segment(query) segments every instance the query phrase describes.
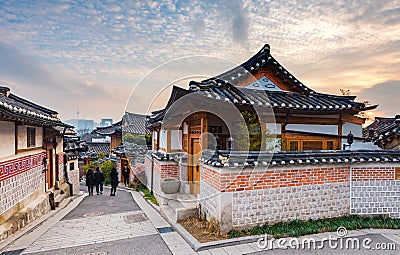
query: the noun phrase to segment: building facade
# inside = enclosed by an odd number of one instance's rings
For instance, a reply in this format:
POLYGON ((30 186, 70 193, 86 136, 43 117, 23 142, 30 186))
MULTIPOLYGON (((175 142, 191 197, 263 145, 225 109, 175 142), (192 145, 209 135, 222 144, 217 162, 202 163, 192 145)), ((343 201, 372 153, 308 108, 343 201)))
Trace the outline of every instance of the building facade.
POLYGON ((58 113, 23 99, 11 93, 9 88, 0 86, 0 199, 0 225, 9 222, 0 234, 2 239, 7 237, 11 232, 16 231, 34 219, 50 210, 47 192, 51 190, 60 189, 65 182, 64 167, 63 135, 58 128, 65 130, 69 126, 65 124, 57 117, 58 113), (26 215, 15 214, 25 208, 26 215), (22 218, 17 219, 18 215, 22 218))
POLYGON ((188 90, 174 87, 166 107, 149 115, 148 127, 152 133, 152 151, 144 155, 144 161, 135 163, 134 172, 161 198, 166 197, 161 188, 163 181, 173 178, 180 181, 179 194, 193 194, 199 210, 207 219, 216 219, 220 224, 221 230, 239 229, 266 223, 299 219, 334 217, 352 214, 386 214, 392 217, 400 217, 396 208, 399 201, 394 193, 383 193, 388 198, 379 198, 383 189, 387 192, 397 190, 398 155, 394 152, 365 150, 349 150, 349 147, 361 148, 365 145, 362 130, 364 119, 357 114, 377 107, 356 102, 354 96, 340 96, 318 93, 303 84, 272 57, 269 46, 265 45, 261 51, 241 65, 218 76, 199 82, 190 82, 188 90), (374 191, 367 194, 365 190, 374 191))

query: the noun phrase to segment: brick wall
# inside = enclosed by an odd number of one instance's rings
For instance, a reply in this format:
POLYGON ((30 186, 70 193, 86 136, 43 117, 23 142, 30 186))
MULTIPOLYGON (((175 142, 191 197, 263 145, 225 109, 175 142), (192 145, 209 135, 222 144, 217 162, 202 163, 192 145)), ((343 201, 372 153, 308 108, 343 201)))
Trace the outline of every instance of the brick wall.
POLYGON ((222 230, 238 229, 266 223, 272 224, 277 222, 297 219, 301 220, 336 217, 351 214, 386 214, 392 217, 400 217, 400 181, 395 181, 395 163, 376 164, 338 165, 334 166, 328 165, 293 167, 277 167, 266 169, 261 167, 241 170, 237 168, 215 168, 208 165, 202 165, 201 172, 200 203, 207 218, 213 217, 220 221, 222 230))
POLYGON ((366 165, 362 167, 355 167, 352 169, 351 198, 351 214, 370 215, 383 214, 395 218, 400 218, 400 181, 395 180, 395 166, 385 165, 380 165, 370 166, 366 165))
POLYGON ((0 162, 0 215, 16 205, 25 198, 44 186, 44 175, 42 172, 44 169, 43 159, 46 153, 42 152, 11 160, 0 162))
POLYGON ((370 167, 364 166, 366 167, 353 167, 352 170, 352 181, 365 181, 384 180, 394 180, 395 168, 393 167, 382 166, 370 167))
POLYGON ((241 172, 236 171, 229 174, 229 170, 223 173, 216 171, 208 166, 204 165, 202 167, 201 180, 208 183, 213 187, 222 192, 231 192, 247 190, 254 190, 274 188, 280 188, 298 186, 333 183, 348 182, 350 171, 348 166, 332 167, 322 167, 294 169, 276 169, 276 168, 265 170, 260 168, 256 171, 245 170, 241 172))

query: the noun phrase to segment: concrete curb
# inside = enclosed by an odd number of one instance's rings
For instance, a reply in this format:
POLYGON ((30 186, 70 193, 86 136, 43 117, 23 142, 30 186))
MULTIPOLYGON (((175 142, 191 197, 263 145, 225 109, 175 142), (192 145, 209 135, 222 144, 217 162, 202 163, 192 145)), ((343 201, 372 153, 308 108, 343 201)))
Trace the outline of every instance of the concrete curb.
MULTIPOLYGON (((198 251, 205 250, 222 247, 235 245, 255 242, 260 238, 264 238, 265 236, 266 235, 249 236, 227 239, 216 241, 201 243, 188 232, 184 227, 177 223, 173 223, 169 222, 174 229, 181 235, 196 252, 198 251)), ((271 238, 273 236, 267 235, 271 238)))
POLYGON ((4 242, 0 244, 0 253, 4 251, 5 247, 6 248, 12 243, 16 241, 22 237, 26 234, 33 231, 37 228, 42 225, 50 219, 60 213, 63 213, 64 209, 69 211, 67 211, 67 213, 74 209, 74 208, 89 194, 85 193, 79 196, 72 196, 65 199, 69 199, 70 200, 66 203, 61 203, 61 207, 58 207, 58 209, 51 211, 45 215, 44 215, 33 222, 27 227, 22 230, 9 238, 7 238, 4 242), (68 208, 71 204, 76 198, 78 203, 73 207, 72 208, 68 208))
MULTIPOLYGON (((169 221, 166 217, 163 217, 179 235, 181 235, 184 240, 192 247, 194 251, 198 251, 227 246, 229 246, 246 243, 256 242, 260 238, 266 235, 250 236, 240 237, 238 238, 226 239, 218 241, 214 241, 205 243, 201 243, 195 238, 182 226, 180 224, 169 221)), ((160 214, 160 207, 153 204, 152 202, 145 199, 142 192, 138 192, 140 194, 142 199, 155 210, 160 214)), ((137 192, 134 189, 126 188, 124 189, 129 189, 133 192, 137 192)))

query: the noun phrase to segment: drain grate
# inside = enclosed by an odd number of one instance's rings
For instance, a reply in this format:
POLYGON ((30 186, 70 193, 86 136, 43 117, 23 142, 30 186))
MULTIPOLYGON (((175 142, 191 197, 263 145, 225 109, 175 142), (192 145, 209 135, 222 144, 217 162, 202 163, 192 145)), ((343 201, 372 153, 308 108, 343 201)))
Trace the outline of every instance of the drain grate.
POLYGON ((132 214, 124 216, 124 219, 125 223, 130 224, 140 222, 147 221, 147 217, 143 213, 140 213, 136 214, 132 214))
POLYGON ((157 229, 160 234, 173 232, 174 230, 170 227, 164 227, 162 228, 157 228, 157 229))
POLYGON ((23 249, 20 249, 16 250, 8 251, 0 253, 0 255, 19 255, 25 250, 23 249))

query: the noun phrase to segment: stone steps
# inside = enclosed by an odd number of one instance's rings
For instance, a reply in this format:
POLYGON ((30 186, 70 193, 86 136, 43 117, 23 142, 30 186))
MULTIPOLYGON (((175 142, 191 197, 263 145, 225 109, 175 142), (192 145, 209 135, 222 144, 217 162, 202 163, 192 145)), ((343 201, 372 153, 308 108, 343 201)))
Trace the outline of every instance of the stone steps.
POLYGON ((170 222, 175 223, 178 221, 180 221, 192 216, 196 215, 197 211, 198 211, 197 206, 197 196, 190 194, 174 194, 173 196, 169 195, 168 197, 163 198, 164 202, 160 206, 161 212, 170 222))
POLYGON ((55 197, 55 206, 58 207, 62 201, 66 198, 66 194, 59 194, 59 195, 55 197))

